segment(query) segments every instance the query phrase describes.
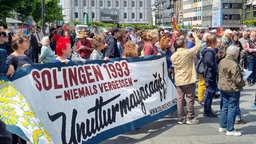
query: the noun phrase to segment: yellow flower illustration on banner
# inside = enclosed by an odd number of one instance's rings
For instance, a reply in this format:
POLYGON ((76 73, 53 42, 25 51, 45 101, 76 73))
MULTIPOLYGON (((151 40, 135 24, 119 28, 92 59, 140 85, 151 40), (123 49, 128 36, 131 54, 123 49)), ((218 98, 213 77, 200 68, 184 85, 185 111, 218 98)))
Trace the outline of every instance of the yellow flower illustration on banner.
POLYGON ((13 125, 17 124, 18 116, 17 117, 16 112, 14 108, 12 107, 9 106, 11 105, 6 105, 2 107, 3 114, 1 116, 1 120, 5 122, 6 124, 13 125))
POLYGON ((31 131, 31 134, 27 135, 32 143, 37 144, 39 144, 41 140, 46 141, 48 141, 48 144, 52 144, 51 138, 50 137, 47 131, 43 128, 42 124, 38 119, 34 112, 33 111, 31 106, 16 88, 10 83, 3 80, 0 80, 0 119, 8 125, 15 125, 21 128, 22 130, 31 131))

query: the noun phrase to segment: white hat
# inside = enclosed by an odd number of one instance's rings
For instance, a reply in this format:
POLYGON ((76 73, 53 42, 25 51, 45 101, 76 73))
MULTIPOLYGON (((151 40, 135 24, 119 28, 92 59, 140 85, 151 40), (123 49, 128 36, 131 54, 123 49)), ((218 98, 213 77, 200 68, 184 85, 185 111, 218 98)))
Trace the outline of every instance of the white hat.
POLYGON ((225 32, 225 34, 232 34, 232 31, 230 29, 226 29, 225 32))
POLYGON ((216 33, 217 31, 218 30, 214 29, 209 32, 211 33, 216 33))

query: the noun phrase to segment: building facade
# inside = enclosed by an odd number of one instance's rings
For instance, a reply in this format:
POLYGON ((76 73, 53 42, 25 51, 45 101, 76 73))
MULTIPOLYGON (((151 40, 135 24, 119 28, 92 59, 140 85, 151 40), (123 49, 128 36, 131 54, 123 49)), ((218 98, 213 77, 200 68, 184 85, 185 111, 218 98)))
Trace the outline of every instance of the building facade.
POLYGON ((185 25, 202 26, 206 26, 215 28, 219 26, 223 27, 232 28, 237 28, 241 26, 242 24, 242 17, 243 1, 241 0, 183 0, 183 22, 185 25))
POLYGON ((85 17, 87 13, 90 21, 112 22, 127 23, 140 23, 147 24, 151 22, 152 21, 151 6, 151 1, 147 0, 64 0, 63 6, 63 10, 64 18, 65 23, 69 22, 73 20, 83 21, 85 17))

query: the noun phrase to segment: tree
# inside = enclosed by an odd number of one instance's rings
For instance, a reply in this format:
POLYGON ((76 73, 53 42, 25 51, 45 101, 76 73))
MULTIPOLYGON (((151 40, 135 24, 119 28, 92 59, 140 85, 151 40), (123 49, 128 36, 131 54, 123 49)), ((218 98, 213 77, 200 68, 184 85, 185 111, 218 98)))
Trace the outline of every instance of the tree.
POLYGON ((29 0, 29 2, 26 1, 26 0, 23 0, 19 1, 19 2, 16 8, 15 7, 15 11, 18 13, 19 19, 21 19, 22 22, 24 22, 27 17, 31 15, 35 8, 36 0, 29 0))
MULTIPOLYGON (((45 0, 45 14, 46 22, 54 22, 56 20, 63 20, 62 9, 58 4, 59 4, 60 0, 45 0)), ((35 8, 32 14, 32 16, 35 22, 37 23, 41 22, 42 18, 41 9, 42 5, 41 0, 36 0, 35 4, 35 8)))
POLYGON ((0 23, 2 24, 6 24, 6 19, 4 18, 11 16, 11 11, 13 11, 13 10, 17 5, 17 3, 21 2, 19 1, 24 1, 22 0, 0 0, 0 23))

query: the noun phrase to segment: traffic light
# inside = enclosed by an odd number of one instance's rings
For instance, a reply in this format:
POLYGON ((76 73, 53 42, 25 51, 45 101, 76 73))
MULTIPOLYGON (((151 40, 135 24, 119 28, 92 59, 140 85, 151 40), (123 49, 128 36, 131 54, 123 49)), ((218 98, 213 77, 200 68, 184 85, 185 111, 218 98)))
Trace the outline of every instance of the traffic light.
POLYGON ((183 20, 183 12, 181 10, 179 13, 179 21, 182 22, 183 20))

